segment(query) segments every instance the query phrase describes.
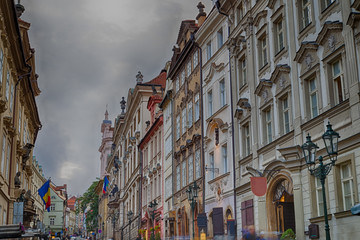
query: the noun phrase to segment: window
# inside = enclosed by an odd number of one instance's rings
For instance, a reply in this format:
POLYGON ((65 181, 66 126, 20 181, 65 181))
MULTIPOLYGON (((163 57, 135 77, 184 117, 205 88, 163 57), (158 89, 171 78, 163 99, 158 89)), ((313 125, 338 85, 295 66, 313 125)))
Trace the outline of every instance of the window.
POLYGON ((336 1, 337 0, 321 0, 322 11, 323 10, 324 10, 330 6, 330 5, 336 1))
POLYGON ((1 173, 4 174, 5 163, 6 157, 5 159, 6 155, 6 137, 4 134, 3 137, 2 148, 1 167, 1 173))
POLYGON ((9 99, 9 93, 10 79, 10 75, 9 71, 7 71, 6 84, 6 101, 10 100, 9 99))
POLYGON ((178 76, 175 81, 175 85, 176 87, 175 92, 178 92, 180 88, 180 81, 178 76))
POLYGON ((182 117, 181 115, 182 119, 182 134, 185 134, 186 132, 187 127, 186 120, 186 109, 187 111, 186 106, 182 111, 182 117))
POLYGON ((190 76, 192 71, 191 66, 191 59, 187 64, 186 71, 187 69, 187 76, 185 77, 189 77, 190 76))
POLYGON ((188 178, 189 183, 193 182, 194 178, 194 174, 193 161, 193 156, 191 153, 188 157, 188 178))
POLYGON ((242 227, 244 230, 246 226, 254 225, 254 212, 253 199, 241 202, 241 217, 242 227))
POLYGON ((246 75, 246 61, 245 57, 241 59, 238 62, 238 79, 239 87, 240 87, 244 86, 247 82, 246 75))
POLYGON ((227 151, 227 145, 223 145, 225 146, 222 146, 222 158, 223 162, 222 160, 223 163, 222 163, 224 166, 224 173, 227 173, 228 171, 228 166, 227 151))
POLYGON ((193 104, 191 100, 188 104, 188 114, 187 116, 188 118, 187 123, 188 121, 188 126, 189 128, 192 127, 193 121, 193 104))
POLYGON ((324 207, 323 196, 322 187, 320 179, 315 177, 315 183, 316 193, 317 211, 318 216, 323 216, 324 214, 324 207))
POLYGON ((3 213, 3 225, 6 225, 7 223, 7 212, 4 208, 3 213))
POLYGON ((172 193, 172 188, 171 190, 172 182, 172 176, 168 176, 170 177, 166 178, 165 182, 165 186, 166 190, 165 193, 165 197, 166 199, 170 197, 172 193))
POLYGON ((311 15, 311 0, 300 0, 301 2, 300 16, 301 16, 300 24, 301 24, 300 28, 301 30, 308 26, 312 22, 311 15))
POLYGON ((50 225, 53 225, 51 226, 55 225, 55 217, 50 217, 50 225))
POLYGON ((178 140, 180 137, 180 116, 179 114, 176 118, 176 139, 178 140))
POLYGON ((219 82, 220 88, 220 104, 222 108, 226 103, 225 87, 225 83, 224 79, 219 82))
POLYGON ((2 84, 2 78, 3 72, 4 58, 3 51, 4 50, 0 49, 0 87, 3 87, 1 86, 2 84))
POLYGON ((207 61, 209 61, 212 56, 211 48, 212 46, 211 45, 211 41, 207 44, 206 49, 207 57, 207 61))
POLYGON ((195 175, 196 179, 200 178, 201 173, 201 169, 200 166, 201 168, 200 157, 200 149, 196 149, 195 152, 195 175))
POLYGON ((12 84, 10 88, 10 111, 11 113, 13 109, 14 95, 14 85, 12 84))
POLYGON ((23 143, 26 144, 26 140, 27 130, 27 125, 25 120, 24 122, 24 126, 23 139, 23 143))
POLYGON ((250 128, 249 124, 248 124, 243 127, 244 142, 243 140, 244 144, 244 156, 248 156, 250 153, 251 144, 250 141, 250 128))
POLYGON ((185 71, 184 69, 181 73, 180 80, 181 78, 181 87, 184 83, 185 79, 185 71))
POLYGON ((195 121, 199 120, 200 116, 200 107, 199 103, 200 105, 199 98, 199 94, 198 92, 195 96, 195 121))
POLYGON ((311 118, 316 118, 314 117, 318 116, 318 108, 317 91, 316 80, 315 78, 308 81, 309 89, 309 94, 310 108, 311 118))
POLYGON ((209 164, 210 166, 208 167, 212 169, 212 171, 210 171, 211 177, 211 179, 214 179, 215 177, 215 171, 214 167, 215 168, 214 153, 210 153, 209 156, 209 164))
POLYGON ((348 210, 352 209, 351 208, 355 203, 355 194, 353 180, 352 167, 351 162, 347 162, 347 163, 340 165, 341 186, 342 190, 343 206, 344 211, 348 210))
POLYGON ((195 51, 193 57, 193 64, 194 70, 197 66, 199 61, 199 58, 198 51, 195 51))
POLYGON ((259 64, 260 68, 264 67, 268 62, 267 61, 267 46, 266 35, 263 35, 259 40, 259 64))
POLYGON ((217 33, 217 39, 218 49, 220 49, 223 45, 223 29, 221 28, 217 33))
POLYGON ((179 164, 176 168, 176 190, 179 191, 180 189, 180 166, 179 164))
POLYGON ((276 44, 275 49, 276 53, 279 53, 284 47, 284 43, 283 20, 281 19, 274 23, 275 31, 275 42, 276 44))
POLYGON ((272 142, 272 123, 271 110, 269 109, 264 111, 265 134, 265 143, 268 144, 272 142))
POLYGON ((5 174, 7 180, 9 176, 10 158, 11 146, 9 142, 7 148, 7 157, 5 165, 5 172, 6 172, 5 174))
POLYGON ((186 161, 185 159, 182 163, 182 187, 185 187, 187 184, 186 179, 187 181, 187 173, 186 175, 187 169, 186 165, 186 161))
POLYGON ((287 96, 281 100, 281 104, 282 120, 282 130, 284 134, 290 132, 290 118, 288 98, 287 96))
POLYGON ((50 209, 50 211, 55 211, 55 204, 51 204, 50 209))
POLYGON ((212 91, 211 89, 208 93, 208 117, 211 117, 213 114, 213 100, 212 91))
POLYGON ((236 11, 236 24, 239 25, 241 20, 242 20, 244 11, 242 3, 241 3, 237 6, 236 11))
POLYGON ((344 86, 343 77, 341 60, 338 60, 331 65, 332 71, 332 77, 334 86, 335 104, 336 105, 344 101, 345 97, 344 90, 344 86))
POLYGON ((165 156, 167 156, 171 153, 172 149, 172 142, 171 135, 170 135, 166 138, 165 143, 165 156))

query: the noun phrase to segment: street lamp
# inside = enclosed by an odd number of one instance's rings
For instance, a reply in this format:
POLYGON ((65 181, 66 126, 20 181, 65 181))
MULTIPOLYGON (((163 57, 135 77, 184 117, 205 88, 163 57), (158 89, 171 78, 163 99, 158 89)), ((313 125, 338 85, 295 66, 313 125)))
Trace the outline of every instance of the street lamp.
POLYGON ((332 166, 334 166, 337 160, 338 150, 338 139, 340 138, 339 134, 332 129, 330 122, 328 122, 327 129, 325 133, 323 134, 322 138, 325 144, 326 150, 331 162, 326 164, 323 163, 323 157, 320 155, 318 159, 319 163, 317 167, 316 162, 316 152, 319 147, 311 141, 311 136, 308 134, 306 141, 301 147, 302 148, 305 160, 311 175, 316 176, 314 177, 319 178, 322 186, 323 201, 324 205, 325 228, 326 236, 326 240, 330 240, 330 230, 328 222, 327 206, 326 202, 325 185, 325 180, 327 176, 331 170, 332 166))
POLYGON ((131 211, 128 211, 127 215, 129 219, 129 240, 132 238, 130 238, 131 236, 131 221, 133 214, 134 213, 130 210, 131 211))
POLYGON ((148 206, 150 208, 149 212, 150 210, 150 213, 152 220, 153 223, 151 239, 155 239, 155 237, 154 230, 155 232, 154 222, 156 211, 156 206, 159 204, 156 202, 156 198, 155 200, 150 202, 148 206))
POLYGON ((195 217, 194 217, 196 202, 198 201, 196 201, 198 197, 198 191, 199 187, 196 183, 196 180, 193 184, 193 186, 190 185, 188 190, 186 190, 186 191, 188 195, 188 200, 191 206, 193 222, 192 224, 193 228, 193 239, 195 239, 195 229, 194 225, 195 217))

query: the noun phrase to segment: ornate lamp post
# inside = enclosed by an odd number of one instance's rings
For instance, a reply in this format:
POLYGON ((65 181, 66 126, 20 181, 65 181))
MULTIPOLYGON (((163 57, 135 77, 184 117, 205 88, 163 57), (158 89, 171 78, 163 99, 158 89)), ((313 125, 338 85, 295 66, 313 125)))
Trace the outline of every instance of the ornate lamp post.
POLYGON ((129 240, 131 239, 131 220, 133 216, 133 213, 130 209, 130 212, 129 210, 127 214, 129 221, 129 240))
POLYGON ((155 213, 156 209, 156 206, 159 204, 156 202, 156 198, 153 202, 151 201, 148 206, 150 209, 150 213, 152 220, 153 224, 151 236, 151 239, 155 239, 155 237, 154 230, 155 232, 154 222, 156 211, 155 213))
POLYGON ((191 206, 193 222, 192 224, 193 232, 193 238, 191 239, 195 239, 195 235, 194 218, 195 208, 198 196, 198 191, 199 187, 196 183, 196 181, 192 184, 194 185, 190 185, 188 190, 186 190, 186 191, 188 195, 188 200, 191 206))
POLYGON ((319 178, 322 186, 323 201, 324 205, 325 228, 326 236, 326 240, 330 240, 330 230, 328 222, 327 206, 326 202, 325 185, 325 180, 327 176, 331 170, 332 166, 334 166, 337 160, 338 150, 338 139, 340 138, 339 134, 332 129, 332 124, 328 123, 326 132, 322 136, 325 146, 327 153, 330 159, 330 162, 326 164, 323 163, 323 158, 321 155, 318 159, 318 165, 316 159, 316 152, 319 147, 311 141, 311 136, 308 134, 306 141, 301 147, 302 148, 305 160, 311 175, 316 176, 314 177, 319 178))

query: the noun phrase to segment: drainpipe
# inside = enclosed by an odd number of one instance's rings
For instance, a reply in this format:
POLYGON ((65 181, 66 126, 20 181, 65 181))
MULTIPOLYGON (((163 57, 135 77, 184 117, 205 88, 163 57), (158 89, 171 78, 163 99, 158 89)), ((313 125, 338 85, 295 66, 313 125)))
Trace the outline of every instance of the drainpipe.
MULTIPOLYGON (((235 226, 237 222, 237 213, 236 208, 237 210, 236 195, 236 179, 235 162, 236 164, 235 157, 235 149, 234 128, 234 122, 235 124, 234 118, 234 114, 233 103, 234 105, 233 98, 234 98, 232 88, 232 75, 231 60, 231 56, 230 49, 228 49, 229 57, 229 75, 230 87, 230 91, 231 105, 230 103, 231 111, 231 119, 232 125, 231 123, 232 137, 232 146, 233 162, 234 174, 233 178, 234 196, 234 212, 235 226)), ((221 11, 220 7, 221 7, 219 0, 216 0, 215 5, 217 7, 219 14, 221 14, 227 17, 230 23, 229 15, 221 11)), ((231 31, 230 25, 228 25, 228 40, 230 37, 230 29, 231 31)), ((236 235, 236 231, 237 227, 235 227, 235 237, 236 235)))
POLYGON ((203 182, 202 186, 203 190, 202 198, 203 206, 202 213, 205 213, 205 164, 204 145, 204 126, 203 119, 204 121, 203 102, 203 88, 202 86, 203 82, 202 63, 202 50, 200 46, 195 42, 195 39, 193 39, 195 47, 199 49, 200 63, 199 62, 200 74, 200 104, 199 109, 201 112, 201 147, 202 163, 201 161, 203 173, 202 179, 203 177, 203 182))

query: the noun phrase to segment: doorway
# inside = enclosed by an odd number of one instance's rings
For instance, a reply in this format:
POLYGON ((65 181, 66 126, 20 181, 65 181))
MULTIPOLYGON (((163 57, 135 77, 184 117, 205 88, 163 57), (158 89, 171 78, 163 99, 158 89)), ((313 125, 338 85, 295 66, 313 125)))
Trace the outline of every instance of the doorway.
POLYGON ((276 230, 279 232, 283 232, 288 229, 292 229, 295 233, 295 223, 294 202, 292 185, 286 178, 277 184, 274 195, 273 200, 273 207, 275 208, 276 216, 276 230))

